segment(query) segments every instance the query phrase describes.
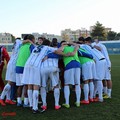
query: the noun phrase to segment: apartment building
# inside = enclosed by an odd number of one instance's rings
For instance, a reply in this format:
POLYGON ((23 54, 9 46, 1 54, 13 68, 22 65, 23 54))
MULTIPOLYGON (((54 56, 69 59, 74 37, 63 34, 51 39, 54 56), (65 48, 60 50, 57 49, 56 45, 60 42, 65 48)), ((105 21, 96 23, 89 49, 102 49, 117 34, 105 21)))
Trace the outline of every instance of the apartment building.
POLYGON ((12 37, 10 33, 0 33, 0 43, 12 43, 12 37))

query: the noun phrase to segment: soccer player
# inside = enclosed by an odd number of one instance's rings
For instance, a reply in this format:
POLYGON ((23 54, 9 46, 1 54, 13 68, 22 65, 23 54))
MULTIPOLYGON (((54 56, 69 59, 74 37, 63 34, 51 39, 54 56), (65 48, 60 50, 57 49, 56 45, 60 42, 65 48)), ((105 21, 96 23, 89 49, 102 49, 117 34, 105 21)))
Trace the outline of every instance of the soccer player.
MULTIPOLYGON (((102 80, 104 79, 105 73, 105 67, 106 63, 105 58, 102 53, 91 45, 92 41, 91 37, 87 37, 85 40, 85 45, 81 47, 84 48, 88 52, 93 55, 93 59, 95 60, 96 74, 96 79, 95 80, 97 84, 96 83, 96 87, 97 87, 95 91, 98 91, 98 95, 99 95, 98 99, 95 99, 95 101, 103 102, 103 98, 102 93, 103 87, 102 80)), ((96 92, 95 94, 94 92, 94 98, 95 96, 96 92)))
MULTIPOLYGON (((46 96, 47 95, 46 92, 47 82, 49 78, 50 80, 50 82, 52 86, 52 88, 54 91, 55 105, 55 109, 57 110, 61 108, 61 106, 59 104, 60 91, 59 84, 59 73, 58 62, 58 58, 55 58, 51 59, 53 58, 50 58, 46 59, 46 60, 42 62, 41 67, 41 82, 42 80, 41 89, 41 96, 43 103, 42 107, 43 109, 47 109, 46 96)), ((48 49, 48 53, 47 54, 51 53, 56 50, 57 50, 57 47, 54 43, 53 47, 54 45, 54 48, 50 48, 54 50, 51 51, 52 50, 48 49)))
MULTIPOLYGON (((29 58, 28 59, 25 65, 23 76, 22 83, 26 85, 28 85, 28 95, 30 107, 32 108, 33 112, 33 113, 37 113, 39 112, 38 107, 38 93, 39 87, 42 85, 46 85, 40 82, 42 81, 41 79, 43 78, 44 82, 43 80, 44 83, 46 79, 44 78, 43 77, 40 71, 42 71, 41 66, 42 62, 41 64, 43 58, 46 56, 48 51, 52 51, 51 52, 57 49, 50 47, 47 46, 50 45, 50 41, 48 40, 44 40, 42 45, 35 47, 35 49, 33 49, 33 51, 29 58), (29 75, 29 80, 28 78, 29 75), (27 81, 25 80, 28 79, 27 81)), ((45 97, 46 92, 45 94, 44 89, 41 88, 41 97, 43 93, 44 95, 45 97)))
POLYGON ((21 40, 17 38, 14 44, 12 49, 12 53, 10 57, 10 59, 7 66, 6 72, 6 76, 5 80, 8 82, 5 86, 2 92, 0 100, 0 103, 5 106, 7 104, 4 104, 6 103, 9 104, 17 104, 11 100, 11 87, 13 87, 13 86, 16 82, 16 74, 15 69, 16 67, 16 63, 19 51, 21 45, 28 42, 32 42, 30 40, 26 40, 22 42, 21 40), (4 101, 3 101, 5 97, 6 95, 6 100, 5 103, 4 103, 4 101))
MULTIPOLYGON (((79 56, 79 59, 82 66, 82 70, 81 70, 83 82, 84 82, 83 90, 84 94, 84 100, 81 101, 82 104, 89 104, 89 102, 93 102, 93 98, 94 88, 93 80, 95 77, 96 71, 95 67, 95 63, 93 59, 92 58, 94 57, 89 58, 87 57, 79 56), (90 92, 90 96, 89 98, 89 94, 90 92)), ((87 51, 81 48, 79 48, 79 52, 83 51, 84 52, 88 54, 87 51)))
POLYGON ((4 83, 2 79, 2 73, 5 63, 6 60, 7 64, 10 58, 8 53, 5 47, 4 47, 0 45, 0 90, 3 90, 4 86, 4 83))
POLYGON ((111 98, 112 85, 111 76, 110 69, 111 71, 111 62, 106 48, 104 44, 103 46, 102 42, 101 44, 98 39, 93 40, 95 41, 93 44, 94 47, 100 47, 97 49, 101 51, 101 52, 104 56, 106 60, 106 68, 105 77, 103 81, 103 93, 106 95, 102 98, 111 98))
MULTIPOLYGON (((4 47, 0 45, 0 89, 3 90, 4 88, 4 83, 2 78, 2 74, 4 66, 5 63, 4 63, 6 60, 7 64, 10 58, 9 55, 7 51, 4 47)), ((0 97, 0 104, 4 106, 5 104, 1 99, 0 97)))
MULTIPOLYGON (((22 106, 22 102, 21 97, 23 85, 21 82, 22 81, 22 77, 25 64, 31 53, 34 48, 34 45, 30 43, 27 43, 23 44, 20 48, 18 56, 16 63, 16 74, 17 72, 16 77, 16 86, 18 86, 17 93, 17 106, 22 106)), ((27 90, 27 86, 24 86, 24 98, 25 96, 24 100, 24 104, 23 107, 27 107, 28 105, 27 90)), ((34 43, 34 41, 35 39, 33 35, 27 35, 24 37, 24 41, 25 40, 29 39, 30 40, 34 43)))
POLYGON ((15 102, 11 101, 10 97, 11 91, 11 86, 14 85, 12 84, 16 82, 16 74, 15 69, 16 65, 16 61, 18 54, 20 46, 22 43, 22 41, 18 39, 17 38, 13 46, 12 54, 8 63, 7 68, 6 74, 6 78, 5 78, 8 82, 5 86, 2 92, 0 100, 1 105, 5 105, 3 106, 7 105, 5 104, 6 103, 9 104, 17 104, 15 102), (4 102, 5 101, 3 101, 6 95, 6 99, 5 103, 4 102))
POLYGON ((70 90, 69 85, 75 85, 76 99, 75 105, 78 107, 80 107, 80 98, 81 94, 80 81, 80 72, 81 74, 80 68, 80 64, 77 51, 79 47, 75 44, 71 43, 77 47, 74 47, 76 48, 66 45, 70 43, 67 43, 63 42, 62 45, 62 49, 60 50, 55 51, 56 54, 63 55, 68 53, 71 52, 69 57, 67 56, 63 56, 64 66, 65 64, 64 80, 64 90, 65 104, 61 104, 66 108, 70 108, 69 99, 70 94, 70 90))
POLYGON ((43 41, 46 39, 42 37, 38 37, 37 45, 42 45, 43 41))

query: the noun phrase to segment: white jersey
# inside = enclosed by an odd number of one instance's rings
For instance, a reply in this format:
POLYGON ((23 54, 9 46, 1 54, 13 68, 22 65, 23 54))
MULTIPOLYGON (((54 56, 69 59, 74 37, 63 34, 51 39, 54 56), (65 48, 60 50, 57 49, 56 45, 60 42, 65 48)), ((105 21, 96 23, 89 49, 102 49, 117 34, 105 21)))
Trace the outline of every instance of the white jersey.
POLYGON ((101 48, 101 52, 104 56, 106 60, 107 64, 107 67, 111 67, 111 63, 107 50, 107 48, 105 47, 106 46, 100 43, 95 43, 94 41, 93 45, 99 46, 101 48))
POLYGON ((9 61, 7 65, 6 75, 5 79, 8 81, 16 82, 16 71, 15 73, 16 63, 17 59, 20 47, 22 43, 22 41, 18 39, 17 39, 14 45, 13 46, 13 50, 9 61))
MULTIPOLYGON (((38 46, 34 48, 31 54, 26 63, 26 65, 34 66, 37 67, 41 67, 41 63, 43 58, 48 54, 48 51, 54 52, 56 49, 56 48, 45 46, 38 46)), ((46 60, 44 63, 43 61, 44 65, 42 66, 48 66, 48 62, 47 61, 49 61, 50 64, 51 60, 50 58, 49 60, 46 60)))
POLYGON ((14 44, 13 47, 12 54, 11 54, 9 62, 12 63, 16 63, 16 62, 18 55, 20 47, 22 43, 22 41, 18 39, 17 39, 14 44))
POLYGON ((92 48, 91 46, 84 44, 86 45, 80 45, 81 48, 85 49, 88 53, 92 54, 94 59, 97 61, 102 60, 100 59, 105 59, 104 55, 98 50, 96 48, 92 48))
POLYGON ((96 64, 95 63, 96 71, 96 80, 103 80, 105 75, 106 61, 104 56, 100 51, 95 48, 90 47, 92 46, 86 45, 82 45, 81 47, 88 51, 91 55, 92 53, 94 60, 95 58, 96 64))
MULTIPOLYGON (((41 68, 48 67, 58 67, 58 59, 56 58, 48 58, 48 59, 43 62, 42 61, 41 68)), ((49 50, 47 54, 52 53, 51 49, 50 52, 49 50)), ((54 48, 54 50, 57 50, 57 48, 54 48)))
POLYGON ((41 46, 43 45, 39 46, 38 46, 34 48, 32 52, 25 65, 23 75, 22 83, 24 84, 28 84, 41 85, 41 78, 40 71, 42 60, 46 55, 47 55, 48 51, 55 52, 53 51, 57 49, 55 48, 50 47, 46 46, 41 46), (28 78, 29 76, 29 80, 28 78))

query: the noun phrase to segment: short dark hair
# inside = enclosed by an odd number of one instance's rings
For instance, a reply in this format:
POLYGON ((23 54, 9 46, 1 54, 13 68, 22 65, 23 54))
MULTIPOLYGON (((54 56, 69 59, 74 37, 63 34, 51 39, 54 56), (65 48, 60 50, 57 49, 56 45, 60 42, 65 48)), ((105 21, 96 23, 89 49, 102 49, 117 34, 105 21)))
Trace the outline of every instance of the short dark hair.
POLYGON ((21 40, 21 38, 19 37, 15 38, 21 40))
POLYGON ((53 42, 57 42, 57 38, 53 38, 52 41, 53 42))
POLYGON ((32 41, 32 40, 36 38, 31 34, 27 34, 26 36, 25 34, 24 40, 27 40, 28 39, 32 41))
POLYGON ((92 38, 91 37, 87 37, 86 39, 85 37, 85 41, 87 41, 92 42, 92 38))
POLYGON ((65 42, 67 41, 64 40, 60 42, 60 45, 65 42))
POLYGON ((43 40, 42 46, 43 45, 50 46, 51 42, 47 39, 43 40))
POLYGON ((40 38, 43 42, 44 38, 42 37, 38 37, 38 41, 40 38))
POLYGON ((28 39, 28 35, 30 34, 28 34, 24 36, 24 40, 27 40, 28 39))
POLYGON ((32 41, 32 40, 36 38, 31 34, 32 35, 28 35, 28 39, 32 41))
POLYGON ((78 41, 84 41, 85 40, 84 37, 80 37, 79 36, 78 41))
POLYGON ((53 38, 51 44, 52 47, 57 47, 58 42, 57 44, 57 38, 53 38))

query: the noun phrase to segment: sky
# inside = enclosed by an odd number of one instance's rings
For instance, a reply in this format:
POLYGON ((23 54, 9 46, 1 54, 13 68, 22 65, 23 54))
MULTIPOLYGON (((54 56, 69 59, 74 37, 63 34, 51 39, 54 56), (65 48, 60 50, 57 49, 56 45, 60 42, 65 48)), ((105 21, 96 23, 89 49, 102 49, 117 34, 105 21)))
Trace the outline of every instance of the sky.
POLYGON ((120 14, 119 16, 120 9, 119 4, 120 6, 120 0, 0 0, 0 33, 6 32, 11 33, 16 37, 20 37, 22 33, 34 33, 36 32, 41 34, 44 33, 60 35, 61 34, 61 30, 68 29, 76 30, 77 29, 85 28, 89 30, 90 26, 91 26, 95 25, 98 20, 103 26, 112 28, 112 31, 119 32, 120 32, 120 14))

